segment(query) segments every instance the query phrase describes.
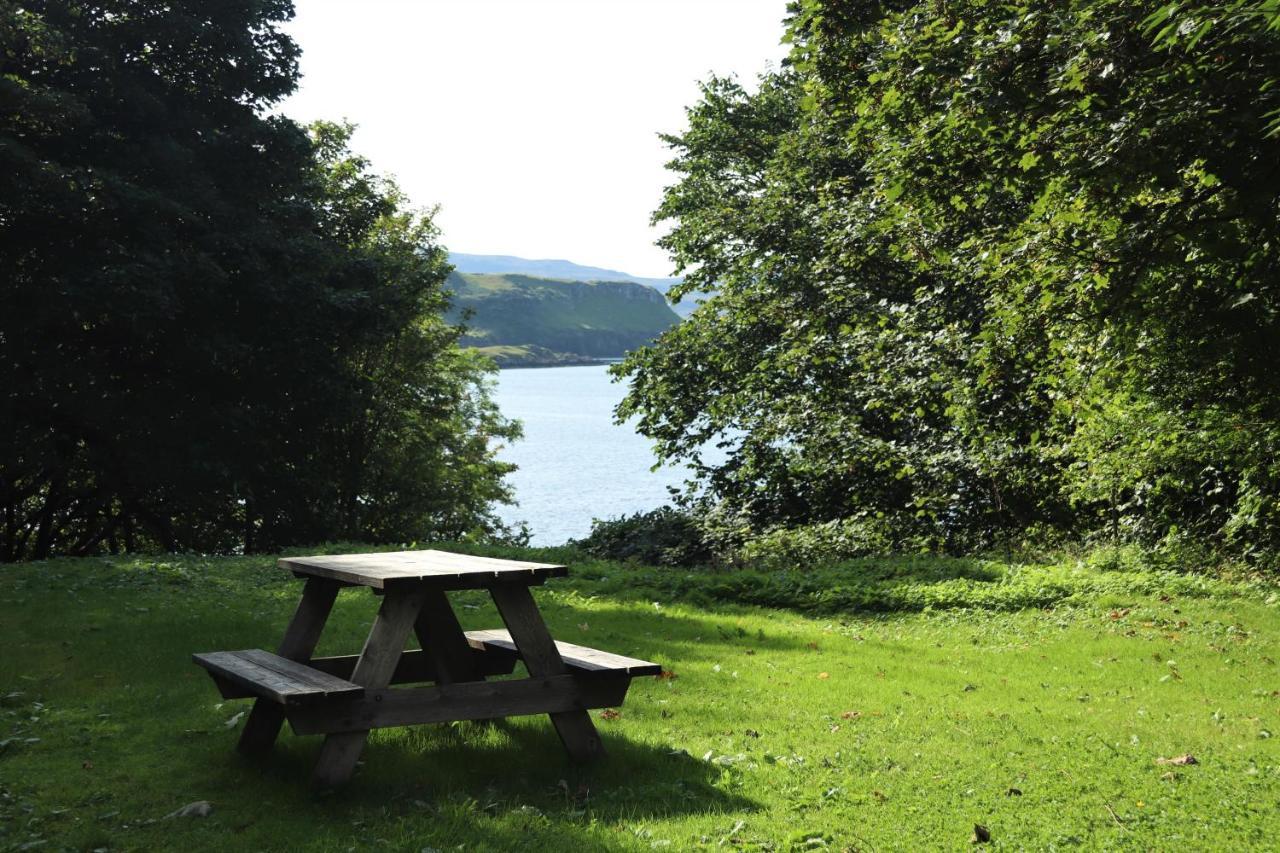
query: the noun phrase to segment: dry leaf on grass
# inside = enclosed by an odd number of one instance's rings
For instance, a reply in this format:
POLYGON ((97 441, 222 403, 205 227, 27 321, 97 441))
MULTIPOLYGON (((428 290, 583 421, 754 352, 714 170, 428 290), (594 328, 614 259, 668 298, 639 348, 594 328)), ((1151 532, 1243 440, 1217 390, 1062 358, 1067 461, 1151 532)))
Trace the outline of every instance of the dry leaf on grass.
POLYGON ((601 713, 601 718, 605 720, 615 720, 621 717, 620 712, 614 709, 604 709, 601 713))
POLYGON ((1159 757, 1155 760, 1158 765, 1168 765, 1183 766, 1199 764, 1199 761, 1190 753, 1170 758, 1159 757))
POLYGON ((824 671, 819 673, 817 677, 820 679, 825 680, 830 678, 829 673, 824 671))

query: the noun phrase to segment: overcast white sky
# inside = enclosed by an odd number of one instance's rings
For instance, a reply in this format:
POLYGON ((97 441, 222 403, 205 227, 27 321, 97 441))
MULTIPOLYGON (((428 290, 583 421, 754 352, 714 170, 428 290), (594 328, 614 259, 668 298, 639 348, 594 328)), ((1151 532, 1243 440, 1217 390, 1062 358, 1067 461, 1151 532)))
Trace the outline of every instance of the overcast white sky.
POLYGON ((360 125, 352 143, 381 172, 393 174, 417 206, 439 205, 444 244, 454 251, 566 259, 648 277, 672 273, 665 253, 652 245, 657 233, 647 223, 670 177, 663 167, 669 154, 655 134, 684 127, 684 108, 697 100, 696 82, 712 74, 737 74, 745 83, 786 54, 780 43, 786 0, 297 0, 297 18, 287 28, 303 49, 301 88, 281 109, 299 121, 345 118, 360 125))

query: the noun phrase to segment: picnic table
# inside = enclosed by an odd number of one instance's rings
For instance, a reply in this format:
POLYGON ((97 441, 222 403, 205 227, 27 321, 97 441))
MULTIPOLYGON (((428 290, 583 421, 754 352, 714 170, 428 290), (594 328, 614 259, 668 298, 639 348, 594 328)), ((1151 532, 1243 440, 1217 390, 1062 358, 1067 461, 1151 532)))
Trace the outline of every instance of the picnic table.
POLYGON ((286 719, 296 734, 326 736, 312 778, 317 785, 328 788, 346 783, 353 772, 372 728, 547 713, 571 759, 585 761, 601 757, 605 751, 587 709, 620 705, 633 677, 659 674, 662 668, 654 663, 553 640, 532 596, 531 587, 567 574, 566 566, 479 557, 432 550, 383 553, 290 557, 277 564, 305 581, 299 605, 275 653, 259 649, 194 654, 194 662, 208 670, 224 698, 256 698, 240 738, 239 750, 250 755, 270 751, 286 719), (367 586, 382 600, 360 655, 311 657, 340 589, 367 586), (506 628, 463 632, 446 591, 483 588, 490 592, 506 628), (512 674, 517 660, 523 662, 529 677, 485 682, 487 676, 512 674), (421 649, 405 651, 410 631, 415 634, 421 649), (391 687, 430 682, 433 686, 391 687))

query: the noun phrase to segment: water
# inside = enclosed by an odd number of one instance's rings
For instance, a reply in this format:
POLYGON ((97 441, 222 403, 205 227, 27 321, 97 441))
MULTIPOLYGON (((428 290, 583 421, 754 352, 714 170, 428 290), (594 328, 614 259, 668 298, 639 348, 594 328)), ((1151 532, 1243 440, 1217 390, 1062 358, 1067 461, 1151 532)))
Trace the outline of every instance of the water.
POLYGON ((528 522, 534 545, 552 545, 588 535, 592 518, 608 518, 652 509, 669 502, 668 486, 681 487, 686 474, 683 469, 667 467, 654 472, 649 469, 655 463, 650 441, 628 426, 613 423, 613 410, 625 393, 625 385, 612 382, 604 365, 544 368, 508 369, 499 373, 496 399, 504 414, 523 422, 525 437, 501 451, 500 458, 520 466, 510 477, 518 505, 499 508, 499 514, 506 523, 528 522))

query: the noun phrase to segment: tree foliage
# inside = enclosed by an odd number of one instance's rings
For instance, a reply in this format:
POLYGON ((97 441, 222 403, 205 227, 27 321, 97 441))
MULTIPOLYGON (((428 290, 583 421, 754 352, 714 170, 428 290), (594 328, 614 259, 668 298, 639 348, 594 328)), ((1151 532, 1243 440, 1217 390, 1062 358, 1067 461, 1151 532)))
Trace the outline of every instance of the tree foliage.
POLYGON ((0 269, 4 270, 0 339, 0 505, 4 513, 0 560, 112 548, 257 549, 344 535, 380 540, 493 528, 487 502, 505 495, 487 439, 511 433, 488 399, 481 367, 453 347, 456 332, 440 321, 446 266, 429 216, 408 212, 401 194, 346 150, 347 130, 322 124, 313 133, 267 111, 297 83, 297 48, 278 26, 293 13, 288 0, 248 0, 232 3, 49 0, 31 3, 0 2, 0 269))
POLYGON ((620 413, 637 414, 665 457, 694 460, 719 510, 753 530, 839 521, 844 537, 899 546, 978 550, 1015 535, 1063 533, 1158 541, 1177 534, 1196 535, 1243 553, 1273 553, 1280 544, 1279 402, 1280 139, 1273 132, 1280 47, 1273 2, 1237 3, 1228 10, 1175 2, 1159 9, 1129 0, 1075 0, 1063 3, 912 2, 845 4, 808 0, 794 5, 786 29, 793 48, 787 65, 750 93, 732 80, 712 79, 688 114, 689 130, 669 137, 676 177, 654 218, 674 223, 663 243, 687 277, 685 287, 713 294, 690 320, 621 366, 634 385, 620 413), (716 436, 734 445, 727 464, 703 467, 699 448, 716 436))

